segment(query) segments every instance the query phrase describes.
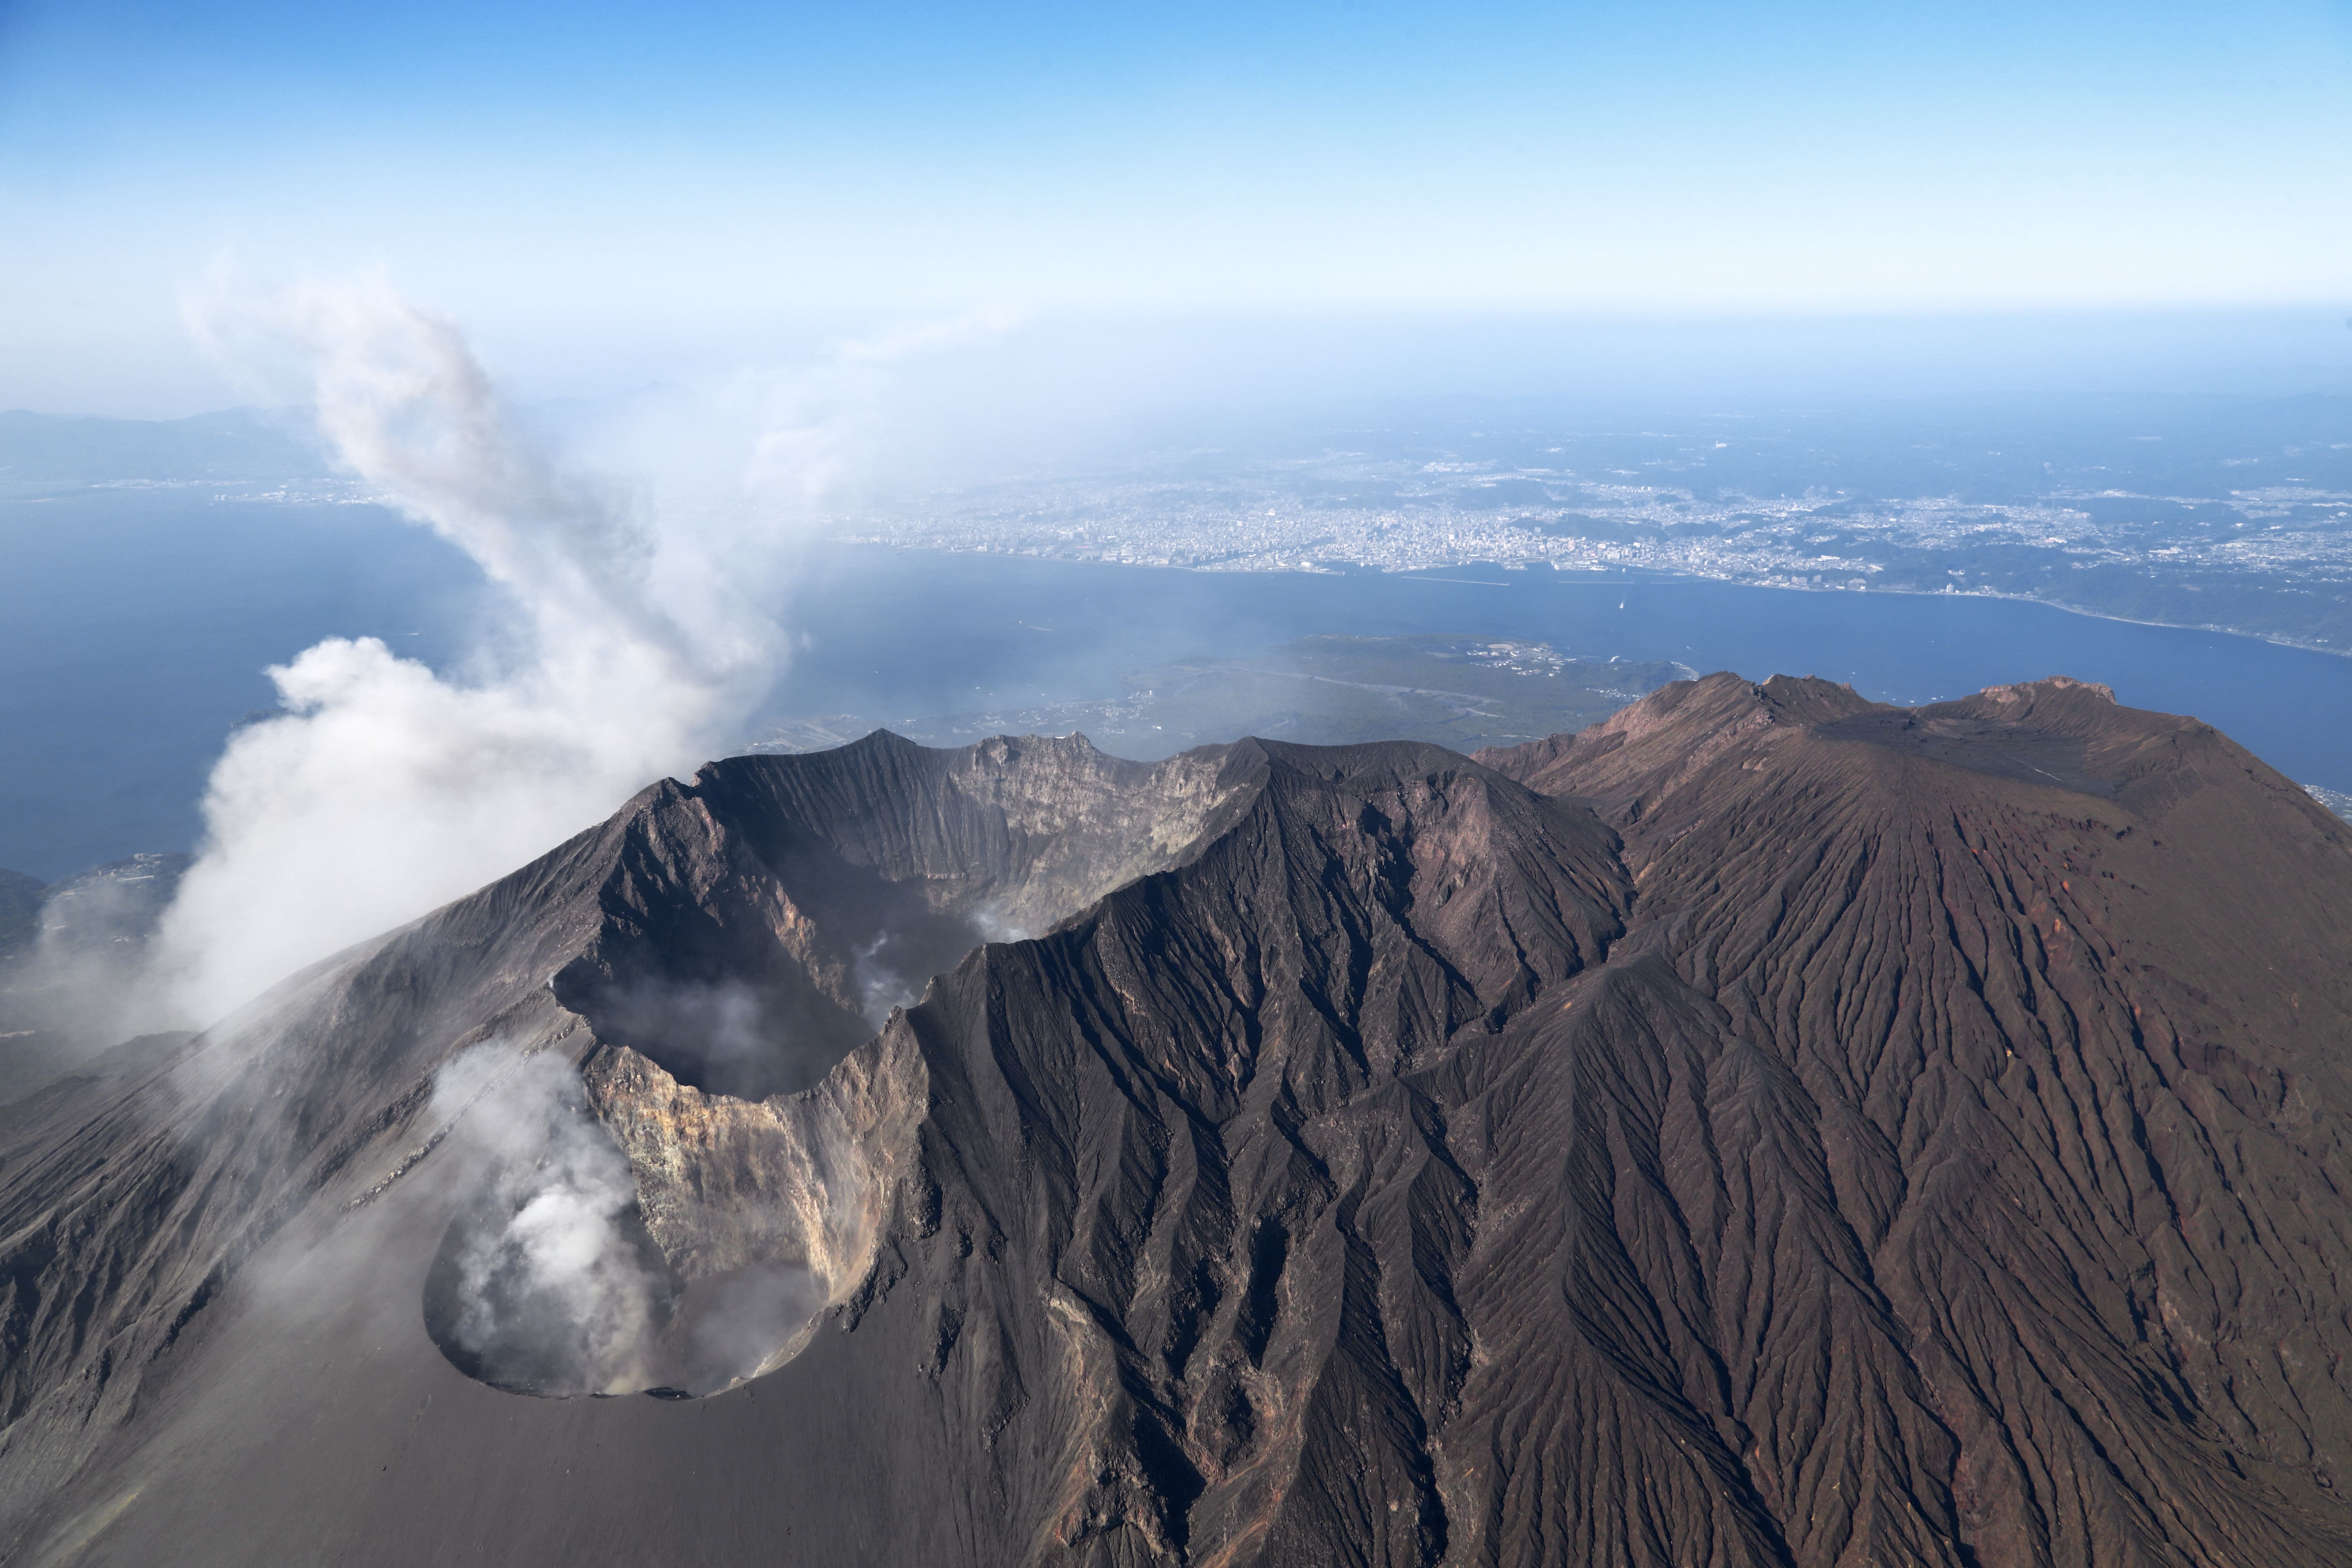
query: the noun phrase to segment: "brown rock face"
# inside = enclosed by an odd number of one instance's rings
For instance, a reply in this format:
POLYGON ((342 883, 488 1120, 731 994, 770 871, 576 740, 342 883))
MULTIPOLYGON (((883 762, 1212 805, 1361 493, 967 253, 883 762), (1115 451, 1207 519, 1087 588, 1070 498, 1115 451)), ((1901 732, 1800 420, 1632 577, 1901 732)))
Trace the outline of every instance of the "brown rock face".
POLYGON ((1244 742, 1146 767, 1030 739, 934 753, 882 736, 832 754, 716 763, 505 881, 277 993, 234 1026, 0 1110, 2 1547, 88 1562, 375 1562, 1730 1565, 2352 1563, 2352 830, 2206 725, 2120 708, 2104 688, 2055 679, 1904 711, 1819 681, 1715 677, 1669 687, 1591 731, 1473 759, 1409 743, 1328 750, 1244 742), (472 1383, 432 1347, 417 1303, 484 1176, 432 1075, 488 1038, 585 1062, 583 1095, 635 1188, 629 1216, 679 1311, 751 1269, 803 1270, 808 1304, 760 1344, 760 1378, 702 1400, 532 1399, 472 1383))
POLYGON ((2347 836, 2293 787, 2204 725, 2118 709, 2105 689, 2055 679, 1909 712, 1870 706, 1822 683, 1715 679, 1668 692, 1574 740, 1486 759, 1548 791, 1586 795, 1622 823, 1643 922, 1664 965, 1654 991, 1697 994, 1716 1017, 1686 1046, 1663 1050, 1637 1188, 1679 1220, 1689 1275, 1643 1268, 1666 1354, 1724 1367, 1718 1397, 1692 1405, 1749 1447, 1737 1457, 1797 1562, 2166 1563, 2352 1558, 2341 1488, 2352 1447, 2341 1296, 2347 1005, 2347 836), (1686 713, 1733 743, 1690 745, 1675 734, 1686 713))

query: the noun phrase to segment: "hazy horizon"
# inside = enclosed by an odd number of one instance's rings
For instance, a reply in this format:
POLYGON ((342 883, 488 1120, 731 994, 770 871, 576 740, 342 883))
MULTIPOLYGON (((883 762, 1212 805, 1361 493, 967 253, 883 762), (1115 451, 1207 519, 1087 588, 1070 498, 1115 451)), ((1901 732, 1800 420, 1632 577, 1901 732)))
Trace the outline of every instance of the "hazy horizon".
MULTIPOLYGON (((749 383, 790 384, 816 417, 854 422, 861 433, 857 480, 954 484, 999 471, 1079 464, 1148 447, 1226 438, 1240 431, 1340 416, 1403 417, 1432 411, 1585 407, 1628 415, 1873 406, 2094 406, 2118 398, 2264 399, 2352 395, 2352 316, 2315 307, 2297 310, 1641 321, 1482 316, 1274 316, 1192 320, 1037 317, 1024 321, 948 320, 898 334, 800 338, 758 358, 685 342, 611 363, 563 364, 522 349, 514 363, 482 357, 510 405, 560 423, 625 417, 650 399, 725 400, 749 383)), ((152 375, 138 395, 79 402, 0 365, 0 408, 65 417, 167 422, 255 407, 306 421, 309 392, 300 376, 226 371, 188 341, 189 374, 152 375)), ((470 340, 496 342, 500 333, 457 321, 470 340)))

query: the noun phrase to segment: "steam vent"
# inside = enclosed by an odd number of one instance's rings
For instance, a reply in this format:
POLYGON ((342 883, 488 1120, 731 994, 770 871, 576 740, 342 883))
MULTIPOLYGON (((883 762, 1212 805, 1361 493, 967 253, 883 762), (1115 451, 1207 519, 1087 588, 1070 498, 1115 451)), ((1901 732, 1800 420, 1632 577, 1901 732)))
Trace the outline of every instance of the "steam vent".
POLYGON ((1817 680, 1714 677, 1670 685, 1590 731, 1473 758, 1412 742, 1324 750, 1248 740, 1147 765, 1034 736, 933 752, 882 732, 833 752, 712 763, 479 892, 287 981, 205 1035, 135 1040, 0 1114, 0 1561, 46 1564, 1386 1565, 1834 1568, 2352 1563, 2352 830, 2218 731, 2061 679, 1903 710, 1817 680))

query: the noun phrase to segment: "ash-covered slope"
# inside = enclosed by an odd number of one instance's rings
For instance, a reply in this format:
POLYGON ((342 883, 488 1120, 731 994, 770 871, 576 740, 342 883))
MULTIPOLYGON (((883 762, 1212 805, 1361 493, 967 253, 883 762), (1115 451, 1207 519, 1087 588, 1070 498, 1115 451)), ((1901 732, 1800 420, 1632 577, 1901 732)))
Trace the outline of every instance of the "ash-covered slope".
MULTIPOLYGON (((2352 1560, 2352 1387, 2347 1387, 2347 1063, 2352 1023, 2352 859, 2343 825, 2207 725, 2119 709, 2105 689, 2053 679, 1906 713, 1821 682, 1778 679, 1759 689, 1722 676, 1668 690, 1586 733, 1486 758, 1544 789, 1588 797, 1622 826, 1643 920, 1635 942, 1656 955, 1659 994, 1703 997, 1711 1026, 1662 1055, 1658 1099, 1613 1135, 1653 1151, 1615 1180, 1616 1234, 1639 1258, 1627 1184, 1679 1218, 1643 1271, 1646 1343, 1683 1365, 1694 1409, 1748 1447, 1738 1458, 1798 1562, 2210 1563, 2352 1560)), ((1619 1030, 1604 1030, 1606 1060, 1630 1067, 1619 1030)))
POLYGON ((2056 681, 1905 713, 1819 682, 1717 678, 1670 687, 1593 731, 1471 761, 1425 746, 1215 748, 1147 768, 1034 740, 937 753, 881 739, 830 754, 719 763, 479 895, 302 980, 166 1065, 127 1062, 0 1113, 7 1376, 0 1490, 16 1551, 86 1563, 337 1561, 1734 1564, 2352 1563, 2352 1408, 2340 1373, 2352 1305, 2343 1058, 2352 1030, 2352 854, 2344 826, 2213 731, 2056 681), (669 1289, 662 1338, 610 1386, 645 1386, 746 1282, 792 1271, 800 1307, 766 1325, 756 1380, 696 1400, 529 1398, 466 1376, 427 1277, 449 1282, 490 1170, 430 1075, 485 1038, 583 1061, 583 1097, 634 1184, 627 1224, 669 1289), (1007 927, 860 1045, 859 1015, 939 955, 1007 927))

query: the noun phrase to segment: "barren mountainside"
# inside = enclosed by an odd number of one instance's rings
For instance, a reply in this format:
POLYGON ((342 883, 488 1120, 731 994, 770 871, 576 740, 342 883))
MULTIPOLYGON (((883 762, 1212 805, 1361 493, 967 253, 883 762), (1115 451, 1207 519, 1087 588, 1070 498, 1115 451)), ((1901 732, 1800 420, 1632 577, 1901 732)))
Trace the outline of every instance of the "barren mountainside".
POLYGON ((36 1563, 610 1563, 1792 1565, 2352 1563, 2352 829, 2208 725, 2120 707, 2104 689, 2055 679, 1906 711, 1821 681, 1717 676, 1670 685, 1591 730, 1473 758, 1412 742, 1326 749, 1250 741, 1143 765, 1034 736, 938 752, 880 733, 837 752, 714 763, 481 892, 295 978, 202 1037, 138 1041, 0 1112, 0 1557, 36 1563))

